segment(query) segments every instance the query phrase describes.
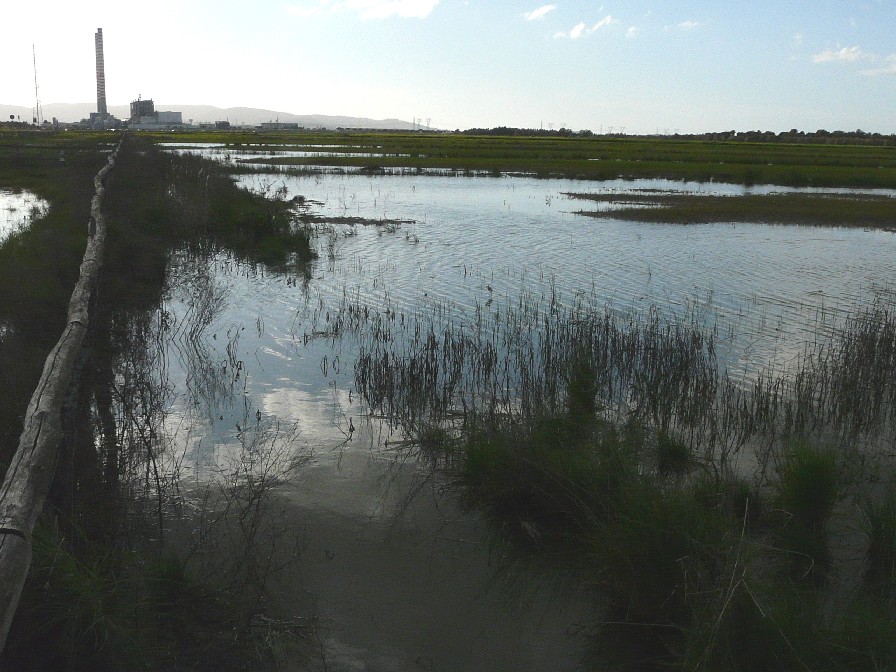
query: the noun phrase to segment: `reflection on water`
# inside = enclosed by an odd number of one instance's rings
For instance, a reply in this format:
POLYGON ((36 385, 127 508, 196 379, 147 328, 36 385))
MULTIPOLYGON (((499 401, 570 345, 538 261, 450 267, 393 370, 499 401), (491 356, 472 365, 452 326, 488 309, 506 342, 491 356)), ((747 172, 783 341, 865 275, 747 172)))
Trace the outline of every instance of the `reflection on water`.
MULTIPOLYGON (((889 282, 889 264, 896 250, 896 236, 888 232, 838 228, 729 224, 662 225, 575 216, 582 203, 568 200, 562 193, 600 190, 671 189, 709 193, 743 192, 745 188, 728 185, 671 183, 667 181, 614 181, 601 183, 516 177, 494 178, 442 178, 423 176, 322 175, 280 178, 291 195, 302 195, 321 204, 314 209, 325 216, 413 220, 391 236, 374 227, 335 227, 328 254, 339 258, 313 285, 313 290, 330 299, 348 291, 381 306, 387 297, 392 309, 409 312, 438 303, 450 306, 461 318, 490 298, 518 298, 523 291, 538 296, 556 296, 567 305, 584 292, 620 311, 655 305, 670 314, 697 314, 721 335, 721 358, 732 372, 753 371, 773 360, 787 360, 802 349, 804 342, 829 327, 889 282)), ((248 187, 272 177, 244 177, 248 187)))
MULTIPOLYGON (((182 268, 165 307, 168 318, 166 369, 172 392, 165 424, 176 456, 198 480, 225 478, 259 455, 262 469, 286 474, 289 461, 298 457, 305 463, 279 490, 284 500, 278 520, 305 540, 298 563, 272 578, 271 612, 283 618, 319 617, 321 642, 317 661, 293 669, 328 670, 574 669, 585 647, 589 605, 581 596, 569 596, 531 579, 506 586, 495 575, 502 562, 483 522, 459 510, 452 498, 400 444, 402 437, 378 419, 368 416, 354 387, 354 343, 313 334, 315 325, 327 324, 327 303, 313 287, 296 286, 287 279, 221 256, 189 275, 182 268), (201 314, 195 297, 224 297, 200 334, 190 328, 188 317, 201 314), (257 450, 260 442, 272 450, 257 450)), ((327 261, 320 262, 317 273, 326 273, 327 261)))
POLYGON ((369 147, 354 147, 343 145, 315 145, 300 149, 283 146, 256 144, 248 144, 235 146, 222 143, 160 143, 160 146, 170 151, 181 154, 188 153, 228 164, 262 161, 276 165, 278 160, 298 158, 331 158, 344 157, 356 159, 363 159, 388 156, 393 157, 408 157, 408 154, 371 152, 369 147))
POLYGON ((326 623, 320 669, 572 669, 586 642, 563 635, 581 628, 586 608, 581 599, 565 599, 563 608, 551 607, 550 592, 529 584, 529 601, 505 603, 500 589, 490 589, 496 566, 485 525, 459 511, 414 459, 401 460, 401 434, 368 413, 353 384, 358 343, 334 331, 338 312, 348 304, 398 321, 428 314, 443 320, 473 323, 479 311, 497 311, 525 296, 537 302, 571 304, 582 297, 621 313, 657 307, 663 314, 697 320, 717 333, 720 361, 733 373, 751 375, 764 366, 786 362, 889 284, 889 270, 896 255, 896 235, 851 229, 729 224, 687 226, 646 224, 576 216, 581 203, 569 201, 562 192, 644 189, 674 189, 733 194, 744 188, 654 181, 592 183, 519 177, 487 178, 336 175, 297 177, 272 174, 240 178, 250 189, 284 185, 289 197, 304 196, 315 213, 326 218, 362 217, 369 224, 319 224, 319 256, 308 284, 221 256, 177 278, 164 309, 170 321, 167 368, 173 387, 167 426, 199 479, 212 478, 251 450, 253 436, 275 442, 284 460, 300 452, 308 461, 282 489, 287 521, 304 531, 306 546, 299 566, 281 578, 275 602, 280 614, 320 615, 326 623), (376 226, 386 219, 407 221, 400 226, 376 226))
POLYGON ((33 220, 45 215, 48 207, 47 202, 28 192, 24 191, 15 192, 0 190, 0 243, 14 233, 26 228, 33 220))

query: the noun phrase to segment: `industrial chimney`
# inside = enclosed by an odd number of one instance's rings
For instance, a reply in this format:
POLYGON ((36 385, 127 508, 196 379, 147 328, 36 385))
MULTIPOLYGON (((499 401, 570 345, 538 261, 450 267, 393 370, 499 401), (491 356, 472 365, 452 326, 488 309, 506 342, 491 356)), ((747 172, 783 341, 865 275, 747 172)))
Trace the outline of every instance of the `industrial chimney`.
POLYGON ((107 109, 105 85, 103 42, 102 28, 98 28, 95 37, 96 63, 97 97, 97 113, 100 118, 105 118, 108 114, 107 109))

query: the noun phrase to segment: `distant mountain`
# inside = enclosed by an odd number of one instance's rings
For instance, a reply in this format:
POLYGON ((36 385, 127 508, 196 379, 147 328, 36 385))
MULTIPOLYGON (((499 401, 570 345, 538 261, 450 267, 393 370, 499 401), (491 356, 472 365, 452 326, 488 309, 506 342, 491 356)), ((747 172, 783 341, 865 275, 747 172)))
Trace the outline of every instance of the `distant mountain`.
MULTIPOLYGON (((228 121, 235 126, 241 125, 256 126, 262 123, 273 122, 297 123, 301 126, 309 128, 360 128, 410 130, 415 128, 413 123, 395 119, 385 119, 379 120, 355 117, 323 115, 298 115, 289 113, 246 107, 226 108, 198 105, 184 105, 155 103, 156 110, 182 112, 184 122, 197 124, 219 121, 228 121)), ((54 103, 42 105, 42 118, 49 120, 55 118, 62 122, 75 122, 89 117, 90 113, 96 110, 95 103, 54 103)), ((33 117, 33 108, 0 104, 0 121, 8 120, 11 114, 22 121, 30 121, 33 117)), ((110 105, 108 111, 113 115, 121 119, 127 119, 130 115, 130 108, 126 105, 110 105)))

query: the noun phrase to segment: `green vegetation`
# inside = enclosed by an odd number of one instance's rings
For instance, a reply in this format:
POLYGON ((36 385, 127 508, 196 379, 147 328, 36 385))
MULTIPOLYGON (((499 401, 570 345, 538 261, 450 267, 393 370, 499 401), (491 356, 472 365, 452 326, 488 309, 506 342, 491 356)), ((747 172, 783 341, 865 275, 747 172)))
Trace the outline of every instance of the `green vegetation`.
POLYGON ((856 312, 830 340, 824 338, 785 370, 763 372, 753 382, 731 381, 715 360, 714 336, 695 321, 668 322, 653 314, 616 316, 583 302, 571 308, 522 298, 478 315, 468 326, 443 323, 436 312, 411 319, 391 316, 362 319, 360 309, 348 302, 330 324, 335 333, 356 333, 363 346, 355 374, 358 388, 375 410, 395 419, 411 436, 420 436, 419 449, 457 485, 466 504, 488 514, 518 560, 573 574, 579 584, 592 586, 603 617, 595 645, 594 669, 645 670, 867 670, 884 669, 896 659, 896 622, 893 618, 893 488, 875 489, 892 474, 891 433, 896 413, 896 324, 892 297, 883 296, 877 305, 856 312))
POLYGON ((832 511, 840 496, 841 481, 839 477, 836 456, 833 452, 825 452, 801 442, 784 455, 776 486, 781 508, 790 515, 782 545, 795 554, 795 559, 801 575, 828 567, 831 560, 827 543, 827 526, 832 511))
POLYGON ((662 222, 687 224, 721 222, 844 226, 889 229, 896 229, 896 198, 866 194, 830 193, 777 193, 761 195, 728 196, 662 193, 613 194, 569 193, 569 197, 606 205, 605 209, 577 212, 582 215, 646 222, 662 222))
MULTIPOLYGON (((217 553, 230 564, 214 568, 215 591, 195 579, 189 544, 166 546, 170 516, 181 500, 175 471, 162 469, 161 427, 169 386, 159 345, 168 325, 159 315, 160 301, 184 267, 171 259, 194 259, 199 269, 214 255, 225 255, 247 267, 265 263, 272 271, 302 275, 312 254, 308 235, 281 194, 253 194, 237 187, 227 173, 209 161, 166 154, 138 138, 127 137, 106 185, 104 210, 108 224, 107 249, 83 359, 64 413, 65 437, 51 490, 35 539, 32 569, 3 656, 3 669, 54 670, 223 670, 272 669, 278 643, 296 639, 294 627, 259 618, 258 591, 275 567, 274 542, 279 531, 258 522, 277 518, 264 513, 275 472, 271 466, 261 475, 229 474, 228 486, 205 495, 210 514, 200 524, 206 537, 224 533, 240 547, 217 553)), ((0 416, 3 438, 0 454, 4 468, 17 445, 23 412, 49 350, 60 335, 85 244, 95 173, 106 162, 105 149, 119 139, 108 135, 27 133, 16 135, 0 130, 1 187, 28 188, 50 201, 49 213, 0 246, 0 349, 6 374, 0 416)), ((208 296, 198 295, 187 334, 203 328, 215 309, 208 296)), ((255 463, 267 459, 266 436, 260 431, 250 449, 255 463)))
POLYGON ((532 137, 458 134, 333 132, 153 134, 153 140, 172 142, 219 142, 234 151, 233 158, 240 161, 238 151, 247 150, 260 157, 251 161, 255 165, 302 167, 327 166, 353 169, 399 171, 430 170, 480 174, 525 173, 545 177, 561 177, 594 180, 649 178, 664 178, 687 181, 827 187, 896 187, 896 146, 868 146, 696 139, 668 137, 574 137, 570 136, 532 137), (276 157, 284 150, 316 152, 320 155, 304 157, 276 157))
POLYGON ((124 156, 111 178, 108 198, 118 226, 110 228, 110 235, 116 236, 116 242, 128 247, 122 258, 130 262, 132 254, 155 254, 161 260, 172 247, 185 245, 190 249, 208 251, 209 246, 228 249, 240 259, 300 271, 303 264, 313 257, 307 231, 299 226, 284 193, 271 191, 253 196, 236 186, 222 167, 194 156, 178 156, 160 151, 153 145, 136 138, 129 138, 125 146, 124 156), (148 174, 161 182, 155 186, 147 183, 148 174))
POLYGON ((39 377, 47 354, 62 333, 71 292, 77 279, 86 241, 90 204, 94 191, 93 178, 106 161, 105 145, 116 140, 112 136, 29 133, 16 133, 0 129, 0 189, 28 189, 49 202, 49 212, 26 229, 13 235, 0 246, 0 368, 3 372, 0 387, 0 471, 4 471, 18 444, 25 409, 39 377), (66 160, 59 161, 62 151, 66 160))
MULTIPOLYGON (((396 421, 459 491, 463 500, 495 521, 515 559, 569 572, 602 603, 594 667, 603 670, 873 670, 890 668, 896 658, 893 579, 896 563, 896 494, 892 485, 892 433, 896 419, 896 308, 885 294, 876 304, 851 316, 832 338, 822 337, 786 370, 765 371, 748 382, 729 380, 716 359, 715 335, 695 319, 667 320, 652 312, 618 315, 584 298, 571 307, 524 298, 490 309, 481 305, 468 325, 445 322, 449 310, 408 317, 350 302, 311 327, 314 334, 355 335, 362 346, 355 370, 357 388, 374 410, 396 421)), ((270 663, 270 651, 254 649, 252 605, 227 603, 191 582, 187 559, 151 553, 153 536, 166 534, 163 519, 175 487, 154 470, 165 383, 156 308, 172 280, 171 252, 202 261, 217 253, 299 274, 311 248, 280 193, 258 197, 235 188, 224 171, 198 159, 163 154, 131 137, 108 185, 109 250, 91 345, 72 417, 83 422, 66 448, 35 555, 35 566, 7 656, 12 666, 51 669, 233 669, 270 663), (206 620, 197 626, 198 603, 206 620)), ((538 138, 324 133, 262 137, 267 151, 289 144, 338 144, 377 154, 376 158, 316 157, 294 163, 495 172, 518 171, 599 179, 616 175, 850 186, 896 186, 893 148, 755 144, 628 138, 538 138)), ((50 216, 0 248, 3 357, 11 382, 34 374, 45 342, 54 340, 77 264, 102 136, 29 137, 27 152, 6 136, 2 150, 18 168, 0 175, 0 183, 31 188, 52 203, 50 216)), ((793 212, 791 220, 817 221, 819 206, 848 210, 849 200, 826 196, 815 203, 772 199, 739 207, 793 212)), ((5 390, 3 441, 12 440, 28 382, 5 390)), ((887 218, 888 199, 861 200, 856 225, 877 226, 887 218)), ((265 518, 254 505, 263 498, 252 490, 225 501, 249 520, 265 518)), ((193 364, 200 383, 224 390, 227 382, 199 352, 193 364)), ((251 554, 239 558, 241 577, 264 576, 273 560, 251 554)), ((197 330, 214 315, 211 292, 190 305, 197 330)), ((648 196, 643 203, 685 208, 700 204, 664 202, 648 196)), ((221 136, 235 148, 259 136, 221 136)), ((238 540, 252 540, 258 530, 237 527, 238 540)), ((701 221, 695 210, 680 221, 701 221)))
POLYGON ((46 670, 227 670, 270 669, 271 660, 252 638, 251 623, 242 622, 250 614, 239 601, 201 587, 187 576, 183 562, 177 557, 149 557, 81 539, 75 543, 60 536, 58 530, 40 529, 36 535, 33 567, 5 659, 11 669, 46 670))
POLYGON ((885 486, 883 494, 866 493, 862 499, 862 510, 865 520, 865 532, 869 541, 866 559, 866 579, 871 586, 891 586, 896 578, 896 486, 890 483, 885 486))

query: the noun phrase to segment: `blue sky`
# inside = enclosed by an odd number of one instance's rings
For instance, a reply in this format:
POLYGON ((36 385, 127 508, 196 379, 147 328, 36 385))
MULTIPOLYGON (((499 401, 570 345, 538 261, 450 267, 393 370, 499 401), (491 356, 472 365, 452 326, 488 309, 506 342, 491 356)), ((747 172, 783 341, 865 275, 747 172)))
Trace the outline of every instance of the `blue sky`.
POLYGON ((736 130, 862 130, 896 134, 896 3, 888 0, 728 2, 653 0, 617 2, 482 0, 151 0, 140 3, 44 0, 36 11, 18 3, 0 9, 1 104, 34 105, 32 45, 36 48, 40 97, 43 103, 95 101, 93 36, 97 26, 104 29, 108 104, 125 104, 140 95, 172 110, 177 103, 256 107, 300 114, 336 114, 377 118, 430 119, 433 126, 451 129, 502 125, 636 133, 736 130))

